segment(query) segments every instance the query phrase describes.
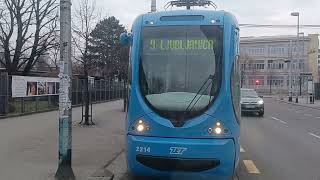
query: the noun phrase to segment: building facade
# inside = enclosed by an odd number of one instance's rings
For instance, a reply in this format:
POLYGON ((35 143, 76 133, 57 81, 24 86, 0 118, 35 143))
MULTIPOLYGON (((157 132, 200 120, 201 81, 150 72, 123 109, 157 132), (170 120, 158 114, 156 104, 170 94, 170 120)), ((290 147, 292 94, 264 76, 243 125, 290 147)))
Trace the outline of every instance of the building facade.
POLYGON ((254 88, 263 93, 288 93, 290 88, 294 92, 305 92, 307 85, 307 76, 303 76, 303 74, 312 74, 314 82, 319 82, 318 54, 319 44, 318 34, 309 34, 311 35, 299 37, 299 41, 297 40, 297 36, 279 36, 257 37, 247 37, 241 38, 240 45, 241 77, 241 81, 242 87, 249 88, 254 88))

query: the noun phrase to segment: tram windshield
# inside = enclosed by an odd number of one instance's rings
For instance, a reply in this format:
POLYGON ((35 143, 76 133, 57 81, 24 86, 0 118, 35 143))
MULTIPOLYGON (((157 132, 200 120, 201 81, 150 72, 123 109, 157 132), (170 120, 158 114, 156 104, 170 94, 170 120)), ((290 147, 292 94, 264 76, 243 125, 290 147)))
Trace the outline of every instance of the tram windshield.
POLYGON ((218 26, 207 26, 169 26, 145 27, 142 32, 142 46, 140 67, 139 71, 140 87, 141 93, 151 108, 162 115, 170 118, 170 114, 189 116, 195 116, 208 108, 210 104, 214 101, 220 88, 222 76, 222 41, 223 37, 222 28, 218 26))

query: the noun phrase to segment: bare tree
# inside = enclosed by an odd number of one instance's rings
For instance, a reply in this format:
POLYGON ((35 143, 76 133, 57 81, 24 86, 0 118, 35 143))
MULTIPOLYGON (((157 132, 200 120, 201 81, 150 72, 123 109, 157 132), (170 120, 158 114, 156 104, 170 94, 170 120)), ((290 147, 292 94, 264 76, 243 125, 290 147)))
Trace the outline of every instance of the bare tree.
POLYGON ((7 70, 9 74, 17 74, 21 70, 23 75, 27 75, 42 55, 44 55, 49 49, 53 48, 56 44, 53 44, 55 32, 57 30, 58 10, 58 5, 57 0, 5 0, 0 3, 0 45, 4 51, 4 60, 2 63, 7 70))
POLYGON ((53 69, 57 70, 60 58, 60 42, 59 32, 56 32, 54 36, 55 38, 52 43, 54 46, 50 49, 47 50, 48 56, 48 58, 45 63, 46 63, 51 72, 52 72, 53 69))
POLYGON ((99 16, 97 15, 96 10, 95 1, 87 0, 80 0, 76 8, 74 14, 73 33, 74 54, 74 58, 78 63, 82 64, 82 68, 85 79, 84 87, 85 115, 85 120, 84 125, 90 125, 89 120, 89 87, 88 78, 90 70, 96 67, 95 59, 90 56, 88 48, 89 48, 89 45, 91 33, 95 26, 98 21, 99 16))
POLYGON ((91 33, 95 26, 98 21, 99 17, 96 13, 96 10, 95 1, 87 0, 80 0, 78 6, 75 10, 74 14, 73 31, 73 43, 75 47, 74 58, 75 60, 80 62, 83 66, 83 72, 85 76, 89 76, 89 71, 96 66, 95 63, 94 59, 90 58, 89 52, 88 50, 91 33))
POLYGON ((256 74, 256 69, 252 66, 254 65, 253 60, 253 58, 247 54, 245 53, 246 54, 241 54, 240 59, 240 64, 242 64, 241 69, 241 87, 243 87, 245 80, 249 77, 247 76, 254 75, 256 74))

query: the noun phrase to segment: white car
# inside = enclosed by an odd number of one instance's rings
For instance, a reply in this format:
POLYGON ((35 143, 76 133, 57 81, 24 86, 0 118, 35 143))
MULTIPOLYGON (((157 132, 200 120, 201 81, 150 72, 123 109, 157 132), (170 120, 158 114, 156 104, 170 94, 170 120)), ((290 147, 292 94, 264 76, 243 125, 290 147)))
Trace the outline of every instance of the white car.
POLYGON ((242 113, 245 112, 255 113, 262 117, 264 116, 264 102, 261 95, 260 98, 257 93, 254 89, 241 89, 241 102, 240 100, 241 106, 241 111, 242 113))

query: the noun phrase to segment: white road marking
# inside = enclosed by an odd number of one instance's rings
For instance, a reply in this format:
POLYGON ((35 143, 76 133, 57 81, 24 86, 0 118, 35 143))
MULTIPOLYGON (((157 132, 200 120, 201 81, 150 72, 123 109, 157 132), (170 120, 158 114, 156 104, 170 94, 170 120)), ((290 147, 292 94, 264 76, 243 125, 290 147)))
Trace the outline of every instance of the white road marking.
POLYGON ((271 118, 284 124, 288 124, 288 123, 282 120, 275 117, 271 117, 271 118))
POLYGON ((314 118, 320 119, 320 117, 316 117, 314 118))
POLYGON ((247 170, 250 174, 260 174, 260 172, 258 168, 257 168, 252 160, 243 160, 243 162, 247 170))
POLYGON ((245 151, 241 145, 240 147, 240 152, 242 153, 246 152, 245 151))
POLYGON ((320 139, 320 136, 317 135, 309 132, 308 134, 316 138, 320 139))

